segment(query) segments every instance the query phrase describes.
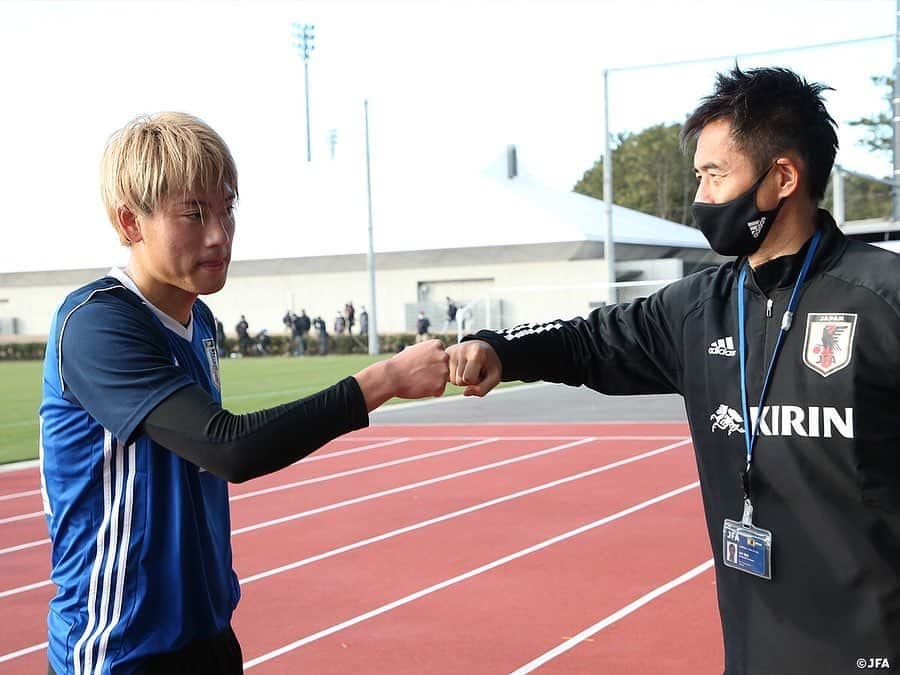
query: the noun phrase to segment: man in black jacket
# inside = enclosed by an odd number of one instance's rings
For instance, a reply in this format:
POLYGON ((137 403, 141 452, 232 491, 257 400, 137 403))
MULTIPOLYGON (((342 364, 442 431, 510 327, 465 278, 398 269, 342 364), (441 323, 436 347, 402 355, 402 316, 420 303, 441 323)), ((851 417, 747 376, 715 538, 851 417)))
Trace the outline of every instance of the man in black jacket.
POLYGON ((900 389, 900 256, 845 238, 827 212, 818 209, 838 147, 834 124, 820 96, 825 88, 778 68, 735 70, 718 76, 716 88, 687 120, 681 136, 686 143, 697 139, 694 161, 698 187, 693 208, 695 221, 718 253, 737 256, 734 262, 687 277, 642 300, 597 309, 587 317, 478 333, 450 350, 450 382, 466 386, 465 394, 483 396, 501 380, 545 380, 587 386, 608 394, 680 393, 684 396, 697 458, 707 524, 714 555, 727 675, 855 672, 861 663, 888 672, 900 671, 900 420, 896 412, 900 389), (736 554, 723 555, 731 543, 736 554))

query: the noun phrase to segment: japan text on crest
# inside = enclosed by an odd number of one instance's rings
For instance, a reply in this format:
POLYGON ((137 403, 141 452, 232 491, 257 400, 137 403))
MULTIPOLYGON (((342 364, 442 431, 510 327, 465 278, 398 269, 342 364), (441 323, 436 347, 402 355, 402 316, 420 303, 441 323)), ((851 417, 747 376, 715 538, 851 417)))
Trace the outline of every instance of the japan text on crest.
POLYGON ((806 330, 803 349, 803 360, 806 366, 825 377, 837 372, 848 366, 852 358, 852 350, 858 314, 840 313, 809 313, 807 317, 806 330))

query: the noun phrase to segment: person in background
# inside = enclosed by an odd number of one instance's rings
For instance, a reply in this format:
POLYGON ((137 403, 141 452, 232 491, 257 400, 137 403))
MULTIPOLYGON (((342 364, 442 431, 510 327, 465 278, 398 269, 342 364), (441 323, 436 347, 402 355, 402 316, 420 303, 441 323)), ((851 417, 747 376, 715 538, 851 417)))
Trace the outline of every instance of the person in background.
POLYGON ((282 321, 290 333, 291 338, 289 352, 290 356, 302 356, 303 352, 299 329, 297 321, 298 318, 296 314, 289 310, 287 310, 282 321))
POLYGON ((219 357, 224 357, 225 353, 225 342, 226 338, 222 321, 217 318, 215 322, 216 324, 216 344, 219 357))
POLYGON ((307 348, 307 340, 311 327, 311 321, 304 308, 302 309, 300 315, 295 318, 295 326, 300 338, 300 346, 301 354, 306 352, 307 348))
POLYGON ((248 355, 251 341, 249 333, 249 325, 244 315, 241 315, 239 321, 234 328, 237 335, 238 343, 240 354, 244 356, 248 355))
POLYGON ((471 305, 466 304, 458 312, 459 329, 461 334, 468 334, 472 329, 473 311, 471 305))
POLYGON ((429 320, 423 311, 419 311, 416 322, 416 334, 415 341, 418 343, 428 340, 428 333, 430 326, 430 322, 429 320))
POLYGON ((321 316, 317 316, 313 323, 317 331, 317 337, 319 344, 319 354, 323 356, 328 355, 328 334, 326 325, 324 320, 321 316))
POLYGON ((346 320, 347 329, 348 335, 352 335, 353 329, 356 319, 356 312, 354 307, 352 301, 348 301, 345 305, 344 312, 346 320))
POLYGON ((456 304, 450 297, 446 297, 447 306, 446 310, 444 326, 442 332, 447 336, 449 329, 451 323, 454 327, 458 332, 459 328, 457 322, 457 315, 458 309, 456 304))
POLYGON ((369 321, 369 316, 365 306, 363 305, 360 312, 360 334, 364 335, 368 335, 369 321))

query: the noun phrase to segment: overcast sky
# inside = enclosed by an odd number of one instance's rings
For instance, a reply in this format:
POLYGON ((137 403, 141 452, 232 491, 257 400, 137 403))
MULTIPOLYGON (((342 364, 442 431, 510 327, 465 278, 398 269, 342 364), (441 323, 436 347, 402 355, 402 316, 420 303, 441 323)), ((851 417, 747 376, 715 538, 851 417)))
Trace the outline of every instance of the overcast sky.
MULTIPOLYGON (((477 211, 478 205, 465 203, 467 187, 514 142, 524 170, 552 187, 567 191, 602 153, 604 68, 694 59, 893 34, 895 0, 543 1, 400 1, 260 2, 250 0, 177 2, 32 2, 0 0, 0 120, 1 272, 122 265, 127 258, 105 218, 99 198, 97 165, 107 136, 137 114, 180 109, 205 119, 227 140, 238 163, 241 197, 234 257, 239 259, 365 251, 367 226, 362 101, 369 100, 376 243, 401 239, 412 223, 427 224, 427 214, 404 211, 411 193, 417 205, 477 211), (316 48, 309 63, 313 162, 307 163, 302 61, 291 37, 293 21, 316 24, 316 48), (338 140, 332 160, 327 137, 336 128, 338 140)), ((859 134, 844 123, 885 108, 884 91, 871 84, 870 76, 890 74, 894 59, 893 38, 868 43, 740 59, 741 66, 783 65, 838 89, 827 96, 831 112, 842 126, 839 161, 849 168, 886 177, 890 158, 870 155, 856 144, 859 134)), ((681 120, 712 87, 714 73, 731 65, 724 62, 610 73, 610 120, 613 133, 681 120)), ((465 227, 460 227, 458 246, 466 246, 465 227)))

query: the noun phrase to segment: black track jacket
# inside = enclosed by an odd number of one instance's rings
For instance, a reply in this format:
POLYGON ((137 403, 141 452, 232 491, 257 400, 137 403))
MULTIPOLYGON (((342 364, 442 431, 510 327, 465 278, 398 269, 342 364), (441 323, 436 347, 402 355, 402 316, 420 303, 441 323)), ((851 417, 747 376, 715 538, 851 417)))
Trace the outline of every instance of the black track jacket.
MULTIPOLYGON (((489 342, 500 356, 503 380, 542 380, 585 386, 609 394, 679 393, 684 396, 699 470, 705 514, 715 560, 719 608, 724 630, 726 675, 843 674, 861 672, 900 672, 900 268, 900 256, 844 237, 827 211, 818 212, 823 235, 800 296, 792 328, 786 336, 763 409, 753 459, 754 525, 773 531, 772 581, 758 578, 722 565, 722 520, 741 520, 743 497, 739 479, 746 457, 740 392, 737 311, 738 261, 699 272, 635 302, 596 309, 587 317, 514 327, 500 332, 482 331, 471 337, 489 342)), ((746 276, 748 406, 755 410, 786 306, 807 247, 797 254, 771 261, 746 276)))

